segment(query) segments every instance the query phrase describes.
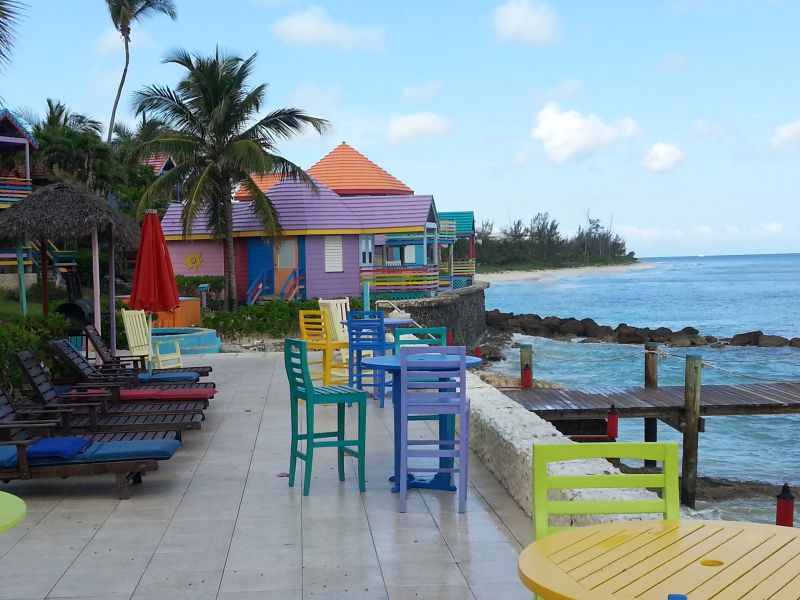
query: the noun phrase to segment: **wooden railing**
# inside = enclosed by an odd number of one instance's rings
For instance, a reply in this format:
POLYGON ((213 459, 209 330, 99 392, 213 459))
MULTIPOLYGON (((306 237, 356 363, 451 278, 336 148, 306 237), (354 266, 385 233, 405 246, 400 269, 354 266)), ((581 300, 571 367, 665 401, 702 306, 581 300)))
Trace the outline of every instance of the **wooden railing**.
POLYGON ((440 243, 449 241, 454 242, 456 238, 456 221, 448 221, 444 220, 439 222, 439 226, 438 235, 440 243))
POLYGON ((472 277, 475 273, 475 259, 467 259, 465 260, 457 260, 453 262, 453 277, 472 277))
POLYGON ((281 300, 294 300, 303 288, 304 275, 295 267, 281 288, 279 296, 281 300))
POLYGON ((28 196, 32 190, 31 180, 23 178, 0 177, 0 207, 15 203, 20 200, 28 196))
POLYGON ((382 268, 362 267, 361 272, 361 282, 369 281, 370 287, 375 293, 390 292, 408 293, 415 292, 425 293, 437 291, 439 287, 439 266, 419 266, 407 267, 386 267, 382 268))
POLYGON ((247 301, 248 305, 254 304, 269 287, 268 270, 264 270, 259 275, 255 281, 250 286, 247 292, 247 301))

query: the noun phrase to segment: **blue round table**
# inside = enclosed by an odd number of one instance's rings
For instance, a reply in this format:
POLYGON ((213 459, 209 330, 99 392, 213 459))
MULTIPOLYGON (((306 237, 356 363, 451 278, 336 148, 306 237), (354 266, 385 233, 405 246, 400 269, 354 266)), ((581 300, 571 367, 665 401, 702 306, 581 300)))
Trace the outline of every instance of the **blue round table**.
MULTIPOLYGON (((382 370, 393 374, 392 381, 392 398, 394 422, 394 476, 389 479, 395 483, 391 491, 399 493, 399 488, 396 482, 400 469, 400 459, 399 436, 401 415, 400 410, 400 392, 399 377, 395 376, 400 370, 400 355, 391 355, 365 358, 361 361, 365 368, 375 370, 382 370)), ((452 483, 450 473, 438 473, 429 479, 421 479, 409 474, 408 487, 456 491, 452 483)), ((440 439, 452 439, 454 432, 454 417, 450 415, 441 415, 439 419, 439 429, 440 439)), ((474 356, 466 356, 466 368, 473 368, 482 365, 482 359, 474 356)), ((434 351, 429 354, 418 355, 412 360, 424 360, 426 356, 431 360, 441 360, 443 356, 434 351)), ((453 458, 441 458, 440 467, 450 469, 453 465, 453 458)), ((452 360, 456 362, 457 358, 453 356, 452 360)))
MULTIPOLYGON (((392 330, 399 327, 404 327, 409 325, 413 325, 413 320, 409 317, 388 317, 384 319, 384 327, 389 330, 392 330)), ((343 325, 347 325, 348 321, 343 319, 341 322, 343 325)))

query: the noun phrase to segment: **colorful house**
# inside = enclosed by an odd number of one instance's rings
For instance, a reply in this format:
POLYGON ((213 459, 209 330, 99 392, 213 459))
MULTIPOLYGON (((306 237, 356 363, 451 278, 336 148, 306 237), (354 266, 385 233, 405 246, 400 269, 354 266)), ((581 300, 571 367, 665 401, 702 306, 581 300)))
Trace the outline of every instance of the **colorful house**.
POLYGON ((456 240, 466 240, 467 247, 465 252, 466 256, 456 257, 456 246, 453 247, 452 278, 452 288, 461 288, 471 285, 474 281, 475 269, 475 239, 475 224, 474 211, 459 211, 457 212, 440 212, 439 217, 442 222, 455 222, 455 232, 456 240))
MULTIPOLYGON (((413 297, 433 294, 442 289, 449 289, 464 279, 454 276, 453 246, 457 238, 458 222, 439 219, 432 195, 415 195, 412 189, 343 142, 307 171, 318 185, 317 191, 300 181, 282 180, 277 175, 257 176, 253 179, 276 207, 285 234, 277 241, 266 237, 252 209, 249 191, 240 187, 234 194, 234 222, 238 295, 253 303, 260 295, 283 298, 308 297, 330 298, 358 294, 363 281, 369 281, 375 294, 393 297, 413 297)), ((162 222, 170 246, 175 272, 186 275, 219 275, 223 273, 222 242, 210 234, 201 217, 195 222, 189 239, 182 236, 180 204, 173 204, 169 209, 162 222)))

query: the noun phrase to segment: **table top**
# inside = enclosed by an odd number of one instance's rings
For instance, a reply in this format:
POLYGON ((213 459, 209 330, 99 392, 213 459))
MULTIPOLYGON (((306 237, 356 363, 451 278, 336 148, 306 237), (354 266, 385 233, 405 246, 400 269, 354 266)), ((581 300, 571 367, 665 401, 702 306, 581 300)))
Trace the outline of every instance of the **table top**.
POLYGON ((0 492, 0 532, 6 531, 12 528, 22 521, 26 515, 27 509, 25 502, 16 496, 5 492, 0 492))
MULTIPOLYGON (((364 367, 381 369, 390 371, 400 369, 400 355, 388 355, 384 356, 370 357, 362 359, 361 363, 364 367)), ((466 368, 472 368, 482 365, 482 358, 471 356, 466 356, 466 368)), ((415 360, 425 360, 425 356, 430 360, 441 360, 443 355, 439 354, 432 350, 431 354, 425 354, 415 355, 415 360)), ((456 361, 457 359, 454 355, 450 360, 456 361)))
POLYGON ((542 598, 553 600, 617 600, 626 599, 665 600, 669 594, 687 594, 691 600, 761 598, 796 600, 800 597, 800 529, 744 522, 683 520, 679 521, 652 521, 624 522, 572 528, 551 535, 528 546, 518 557, 518 574, 523 583, 542 598))

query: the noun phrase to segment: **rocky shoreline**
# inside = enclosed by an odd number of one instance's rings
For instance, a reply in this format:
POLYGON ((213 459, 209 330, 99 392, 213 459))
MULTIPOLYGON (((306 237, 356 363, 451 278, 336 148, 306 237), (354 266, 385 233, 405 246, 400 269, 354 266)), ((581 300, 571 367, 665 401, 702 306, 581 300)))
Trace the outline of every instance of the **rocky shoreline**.
POLYGON ((564 341, 580 338, 585 343, 599 342, 627 344, 643 344, 647 342, 655 342, 677 348, 697 346, 710 346, 715 347, 727 345, 740 346, 775 347, 790 346, 800 348, 800 337, 787 338, 782 336, 765 334, 761 331, 750 331, 736 334, 729 338, 720 338, 710 335, 704 335, 695 327, 688 327, 675 331, 666 327, 650 328, 633 327, 622 322, 615 327, 599 324, 591 318, 580 319, 551 316, 541 317, 535 314, 525 314, 505 313, 498 310, 486 311, 486 324, 491 338, 493 333, 503 335, 518 333, 564 341))

